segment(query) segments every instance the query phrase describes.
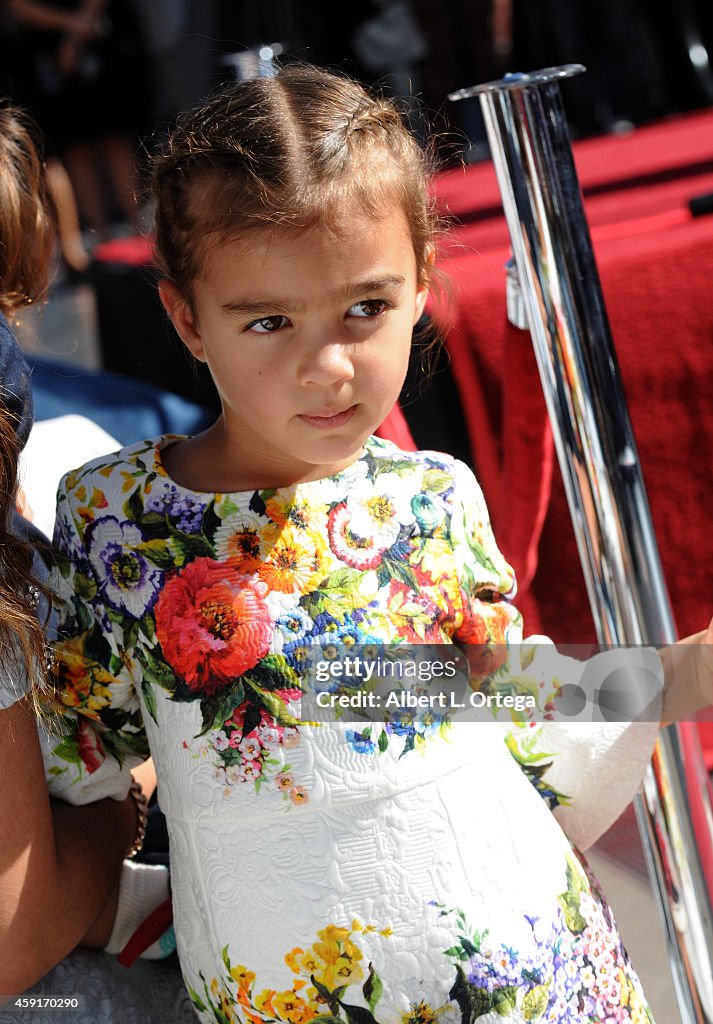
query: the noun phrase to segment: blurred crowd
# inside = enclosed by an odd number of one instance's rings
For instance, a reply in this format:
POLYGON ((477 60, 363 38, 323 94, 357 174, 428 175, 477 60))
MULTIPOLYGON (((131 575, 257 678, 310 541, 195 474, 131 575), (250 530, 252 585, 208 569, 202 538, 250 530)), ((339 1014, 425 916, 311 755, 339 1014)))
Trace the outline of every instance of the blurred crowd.
POLYGON ((589 73, 569 84, 566 100, 576 135, 614 130, 713 102, 713 80, 707 54, 713 38, 713 11, 701 0, 598 0, 597 4, 567 0, 372 0, 352 0, 344 5, 325 0, 0 0, 0 91, 28 108, 43 129, 53 188, 62 220, 63 254, 70 273, 82 274, 88 261, 79 225, 98 241, 110 236, 118 223, 133 232, 141 227, 140 193, 141 159, 162 127, 227 77, 261 73, 275 54, 343 68, 367 82, 378 82, 409 105, 414 131, 451 139, 446 151, 477 160, 488 153, 476 101, 450 106, 446 95, 453 89, 500 77, 506 72, 577 61, 588 65, 589 73))

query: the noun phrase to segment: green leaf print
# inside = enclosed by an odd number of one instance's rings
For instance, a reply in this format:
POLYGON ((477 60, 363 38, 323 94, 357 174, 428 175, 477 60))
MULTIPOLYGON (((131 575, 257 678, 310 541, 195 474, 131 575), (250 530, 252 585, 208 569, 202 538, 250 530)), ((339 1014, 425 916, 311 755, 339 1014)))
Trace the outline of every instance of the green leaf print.
POLYGON ((340 1002, 340 1005, 346 1013, 349 1024, 379 1024, 371 1011, 359 1006, 355 1006, 340 1002))
POLYGON ((76 739, 68 738, 60 743, 57 747, 53 748, 53 755, 67 762, 75 764, 81 764, 81 760, 76 743, 76 739))
POLYGON ((308 614, 312 617, 325 612, 340 621, 344 621, 344 616, 355 607, 360 607, 364 601, 364 581, 367 575, 364 571, 349 567, 343 567, 336 570, 324 579, 313 593, 305 597, 303 605, 308 614))
POLYGON ((369 971, 367 979, 363 985, 362 992, 370 1008, 373 1014, 376 1005, 379 1001, 383 993, 383 984, 381 980, 374 970, 373 964, 369 962, 369 971))
POLYGON ((135 656, 142 668, 144 681, 147 681, 173 694, 178 684, 175 674, 167 663, 155 657, 152 651, 137 647, 135 651, 135 656))
POLYGON ((319 589, 327 591, 336 590, 345 593, 359 588, 359 586, 365 574, 363 571, 352 567, 340 567, 324 579, 319 585, 319 589))
POLYGON ((377 571, 377 577, 380 586, 386 586, 389 582, 392 579, 402 582, 415 591, 419 591, 419 585, 414 572, 410 565, 403 561, 388 558, 384 556, 377 571))
POLYGON ((181 569, 188 563, 199 557, 213 557, 213 549, 204 537, 197 535, 180 534, 176 532, 172 534, 169 541, 173 559, 173 565, 181 569))
POLYGON ((494 1008, 499 1015, 503 1017, 510 1017, 516 1009, 517 987, 513 986, 507 986, 494 991, 492 998, 494 1008))
POLYGON ((329 1006, 333 1013, 336 1014, 338 1005, 338 1001, 335 997, 335 993, 329 992, 331 991, 319 981, 312 974, 310 979, 312 984, 322 998, 329 1006))
POLYGON ((389 740, 387 732, 385 730, 380 733, 378 741, 378 748, 381 753, 384 753, 387 749, 389 744, 389 740))
POLYGON ((249 672, 249 678, 266 690, 301 689, 300 677, 289 664, 282 654, 267 654, 249 672))
POLYGON ((169 540, 165 539, 155 539, 140 544, 137 549, 153 564, 164 571, 170 571, 174 566, 174 557, 169 540))
POLYGON ((76 572, 74 579, 74 590, 77 596, 83 600, 89 602, 95 598, 97 591, 97 584, 93 577, 90 577, 80 572, 76 572))
POLYGON ((453 480, 452 476, 442 470, 436 469, 428 469, 423 476, 423 489, 429 492, 437 494, 442 494, 448 490, 453 484, 453 480))
POLYGON ((244 701, 245 697, 244 685, 240 682, 218 694, 201 698, 200 707, 202 715, 202 726, 197 736, 202 736, 215 728, 222 728, 224 724, 231 715, 236 707, 244 701))
POLYGON ((196 992, 188 984, 186 985, 188 992, 189 996, 193 1004, 199 1012, 207 1012, 208 1008, 206 1006, 202 1001, 196 992))
POLYGON ((293 716, 288 713, 282 700, 273 693, 259 686, 248 677, 244 677, 245 684, 260 698, 260 702, 273 716, 280 725, 287 726, 294 726, 299 727, 302 723, 300 719, 293 716))
POLYGON ((456 966, 456 979, 450 991, 449 996, 452 1000, 456 1001, 461 1011, 461 1024, 472 1024, 479 1017, 490 1011, 493 1007, 493 1002, 485 989, 477 988, 469 983, 461 966, 456 966))
POLYGON ((158 724, 157 717, 156 699, 153 687, 146 678, 142 679, 141 688, 143 698, 147 709, 151 717, 156 724, 158 724))
POLYGON ((372 479, 375 480, 383 473, 394 473, 401 477, 408 476, 413 473, 413 462, 408 460, 388 459, 390 460, 374 460, 372 479))
POLYGON ((139 488, 136 488, 124 504, 124 513, 126 518, 130 523, 142 518, 144 510, 139 488))
POLYGON ((562 909, 567 926, 572 933, 579 934, 587 928, 587 922, 580 912, 579 907, 582 892, 588 890, 588 884, 581 874, 577 865, 568 856, 566 869, 567 885, 567 891, 558 897, 558 901, 562 909))
POLYGON ((535 1021, 545 1013, 548 1005, 549 999, 548 989, 546 985, 539 985, 525 994, 523 999, 522 1012, 526 1021, 535 1021))

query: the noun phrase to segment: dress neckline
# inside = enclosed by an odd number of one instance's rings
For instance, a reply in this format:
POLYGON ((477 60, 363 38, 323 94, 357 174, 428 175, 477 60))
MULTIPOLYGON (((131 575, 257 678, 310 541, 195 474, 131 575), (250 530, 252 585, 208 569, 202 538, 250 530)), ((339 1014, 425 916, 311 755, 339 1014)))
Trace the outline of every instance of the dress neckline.
POLYGON ((365 440, 361 453, 350 465, 332 474, 312 480, 276 487, 256 487, 233 491, 201 491, 186 486, 175 480, 167 470, 161 453, 174 443, 189 439, 189 435, 177 434, 166 434, 159 437, 154 444, 153 463, 154 471, 171 485, 183 493, 209 500, 218 494, 234 498, 249 497, 261 491, 268 491, 276 493, 300 493, 305 489, 329 483, 334 483, 351 474, 360 473, 355 467, 359 466, 368 454, 375 454, 377 450, 395 447, 392 443, 372 435, 365 440))

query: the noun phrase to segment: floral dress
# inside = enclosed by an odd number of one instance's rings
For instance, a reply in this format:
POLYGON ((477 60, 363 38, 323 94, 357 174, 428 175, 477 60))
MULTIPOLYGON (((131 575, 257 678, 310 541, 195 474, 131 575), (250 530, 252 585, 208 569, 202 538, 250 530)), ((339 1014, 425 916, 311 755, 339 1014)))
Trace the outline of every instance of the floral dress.
MULTIPOLYGON (((437 712, 392 715, 387 721, 309 721, 298 714, 314 652, 472 645, 484 656, 480 685, 489 686, 503 670, 503 654, 521 640, 521 619, 512 604, 513 574, 495 546, 481 492, 468 467, 436 452, 403 453, 388 442, 370 438, 357 462, 331 477, 286 488, 226 494, 193 493, 168 478, 160 454, 174 437, 134 445, 70 473, 60 485, 56 541, 61 557, 52 585, 59 596, 61 640, 57 656, 64 735, 46 738, 48 777, 54 794, 76 803, 126 794, 130 767, 152 753, 170 834, 175 931, 184 978, 197 1015, 203 1022, 365 1024, 650 1021, 651 1017, 611 915, 572 842, 584 848, 612 823, 637 790, 655 740, 655 725, 562 723, 508 713, 508 721, 459 722, 437 712)), ((571 667, 551 649, 521 665, 520 683, 545 706, 571 667)))

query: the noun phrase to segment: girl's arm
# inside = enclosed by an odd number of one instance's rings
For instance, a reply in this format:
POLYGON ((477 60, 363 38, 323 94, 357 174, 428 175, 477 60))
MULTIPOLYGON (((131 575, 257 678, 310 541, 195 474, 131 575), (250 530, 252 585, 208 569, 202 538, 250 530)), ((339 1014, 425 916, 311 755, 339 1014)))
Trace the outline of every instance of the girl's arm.
POLYGON ((81 808, 48 800, 35 716, 25 700, 0 711, 0 852, 0 995, 21 993, 40 978, 80 942, 98 946, 106 945, 113 921, 121 862, 133 839, 137 823, 136 807, 130 797, 118 802, 109 798, 81 808))

